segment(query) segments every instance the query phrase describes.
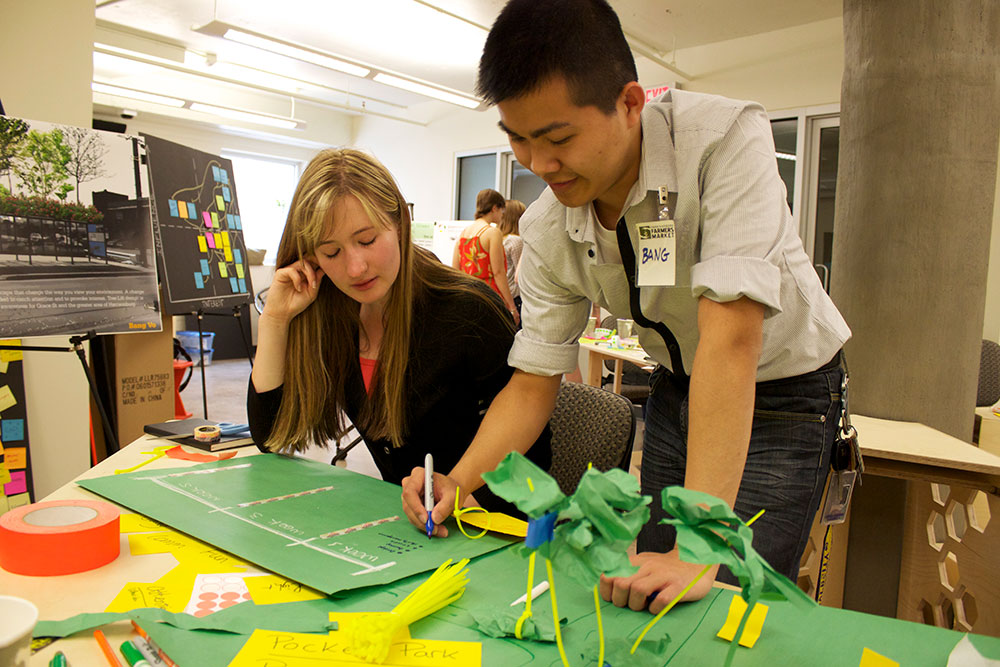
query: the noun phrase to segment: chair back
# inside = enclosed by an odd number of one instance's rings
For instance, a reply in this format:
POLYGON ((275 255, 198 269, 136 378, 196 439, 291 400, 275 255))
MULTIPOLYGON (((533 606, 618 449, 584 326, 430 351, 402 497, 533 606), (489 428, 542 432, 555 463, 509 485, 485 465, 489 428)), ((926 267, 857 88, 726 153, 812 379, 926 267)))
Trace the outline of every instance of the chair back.
POLYGON ((982 344, 976 407, 993 406, 1000 398, 1000 344, 991 340, 983 339, 982 344))
POLYGON ((604 472, 616 466, 628 472, 636 424, 631 402, 623 396, 592 386, 565 381, 561 386, 550 422, 551 433, 552 463, 550 473, 565 494, 572 494, 590 462, 596 468, 604 472))

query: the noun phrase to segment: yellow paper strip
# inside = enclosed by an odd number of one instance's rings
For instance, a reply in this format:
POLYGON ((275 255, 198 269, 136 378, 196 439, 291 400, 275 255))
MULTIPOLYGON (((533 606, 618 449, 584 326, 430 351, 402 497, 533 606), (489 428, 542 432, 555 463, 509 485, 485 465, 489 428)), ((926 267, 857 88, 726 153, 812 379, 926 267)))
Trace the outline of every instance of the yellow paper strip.
POLYGON ((217 207, 220 212, 225 210, 226 206, 225 205, 225 201, 222 195, 217 195, 216 198, 217 207))
MULTIPOLYGON (((752 648, 760 636, 768 609, 767 605, 757 603, 750 614, 739 642, 741 646, 752 648)), ((746 603, 740 595, 734 595, 731 601, 726 622, 716 635, 728 641, 732 641, 747 607, 746 603)))
POLYGON ((490 531, 520 537, 526 537, 527 531, 527 522, 502 513, 493 512, 488 515, 485 512, 470 512, 462 515, 462 520, 463 524, 467 524, 478 528, 486 528, 488 521, 490 531))
POLYGON ((8 385, 4 385, 0 390, 0 413, 4 410, 8 409, 17 405, 17 401, 8 385))
MULTIPOLYGON (((14 362, 23 360, 23 350, 0 350, 0 362, 14 362)), ((0 339, 0 344, 5 345, 21 345, 21 339, 0 339)))
POLYGON ((205 253, 208 249, 206 240, 204 236, 198 236, 198 244, 200 252, 205 253))
POLYGON ((213 232, 214 242, 215 246, 217 249, 222 248, 221 238, 221 234, 217 232, 215 232, 214 234, 213 232))
POLYGON ((324 595, 301 584, 276 575, 264 575, 260 576, 247 576, 243 578, 255 605, 264 605, 308 600, 323 599, 324 595))
POLYGON ((877 653, 868 648, 864 647, 859 667, 899 667, 899 663, 877 653))
POLYGON ((220 276, 224 278, 228 277, 228 273, 227 266, 225 262, 218 262, 219 269, 220 273, 220 276))
POLYGON ((163 531, 164 527, 163 525, 143 515, 134 513, 120 514, 120 533, 135 533, 142 532, 163 531))
POLYGON ((174 568, 154 583, 130 582, 126 584, 105 611, 110 612, 123 612, 138 608, 153 607, 176 613, 182 612, 190 599, 196 577, 198 573, 196 569, 181 565, 174 568))
POLYGON ((9 366, 9 362, 5 360, 0 359, 0 374, 5 374, 7 371, 9 366))
POLYGON ((225 260, 228 262, 232 262, 233 260, 233 256, 231 248, 228 247, 223 249, 224 251, 225 260))
MULTIPOLYGON (((350 654, 350 643, 336 635, 320 635, 270 631, 257 629, 253 633, 228 667, 257 667, 268 664, 281 665, 285 667, 304 667, 370 664, 350 654)), ((482 663, 482 643, 410 639, 405 639, 393 643, 384 665, 388 667, 439 667, 444 664, 466 667, 480 667, 482 663)))
POLYGON ((154 533, 145 533, 129 535, 130 552, 133 556, 157 553, 172 553, 180 563, 196 568, 200 573, 225 573, 245 571, 247 563, 211 546, 182 534, 171 531, 154 533))
POLYGON ((245 276, 244 264, 237 264, 235 266, 238 278, 243 279, 245 276))
POLYGON ((221 232, 222 239, 224 248, 225 247, 230 247, 230 240, 229 233, 227 232, 221 232))

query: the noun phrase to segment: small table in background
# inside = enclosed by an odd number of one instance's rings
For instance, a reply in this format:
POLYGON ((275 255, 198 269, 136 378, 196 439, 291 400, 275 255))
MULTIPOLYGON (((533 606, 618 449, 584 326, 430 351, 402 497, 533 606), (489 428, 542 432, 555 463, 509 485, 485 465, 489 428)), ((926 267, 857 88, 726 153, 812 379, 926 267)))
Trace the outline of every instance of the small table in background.
POLYGON ((611 348, 607 342, 594 341, 581 339, 579 344, 589 352, 587 384, 600 387, 602 383, 602 372, 604 360, 609 359, 615 361, 613 389, 614 393, 621 393, 621 387, 623 360, 651 369, 657 363, 649 357, 641 347, 627 349, 611 348))

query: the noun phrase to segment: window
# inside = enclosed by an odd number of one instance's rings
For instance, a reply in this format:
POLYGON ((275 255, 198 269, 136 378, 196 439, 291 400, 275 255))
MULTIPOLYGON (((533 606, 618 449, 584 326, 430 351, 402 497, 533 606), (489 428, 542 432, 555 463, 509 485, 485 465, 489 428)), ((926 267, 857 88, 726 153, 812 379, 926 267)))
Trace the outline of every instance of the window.
POLYGON ((246 248, 266 249, 265 263, 273 266, 284 227, 288 210, 298 180, 300 166, 298 162, 263 156, 228 152, 224 152, 223 157, 232 160, 246 248))
POLYGON ((497 160, 496 151, 482 154, 459 156, 456 164, 457 185, 456 189, 457 197, 455 212, 456 220, 474 220, 476 216, 476 197, 481 190, 489 188, 497 189, 497 160))

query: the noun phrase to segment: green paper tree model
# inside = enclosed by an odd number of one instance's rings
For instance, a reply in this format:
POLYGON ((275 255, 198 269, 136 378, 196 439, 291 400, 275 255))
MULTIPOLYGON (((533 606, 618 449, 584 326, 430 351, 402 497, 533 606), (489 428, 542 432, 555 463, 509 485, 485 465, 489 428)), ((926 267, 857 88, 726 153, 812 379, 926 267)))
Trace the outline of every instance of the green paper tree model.
POLYGON ((601 575, 628 576, 637 570, 628 560, 627 549, 649 517, 650 497, 640 495, 638 480, 620 469, 603 472, 591 468, 586 471, 573 494, 566 498, 553 478, 518 452, 510 452, 494 471, 484 474, 483 479, 494 493, 515 505, 529 517, 529 528, 525 544, 518 547, 529 556, 528 590, 524 610, 514 628, 514 636, 523 639, 525 626, 531 617, 531 592, 536 552, 545 559, 553 609, 555 636, 564 666, 568 664, 561 637, 555 587, 552 575, 552 565, 593 589, 600 641, 599 664, 604 663, 604 640, 600 617, 599 580, 601 575))

